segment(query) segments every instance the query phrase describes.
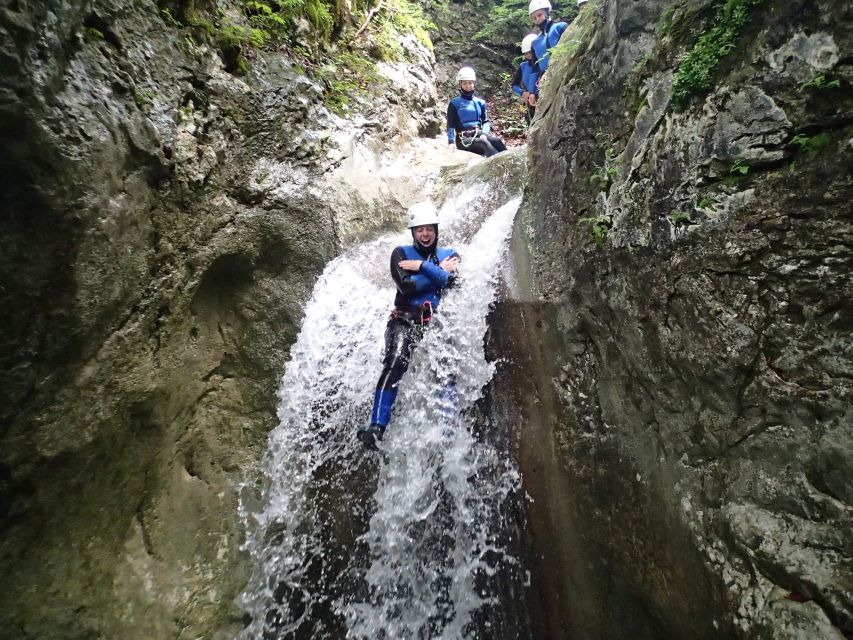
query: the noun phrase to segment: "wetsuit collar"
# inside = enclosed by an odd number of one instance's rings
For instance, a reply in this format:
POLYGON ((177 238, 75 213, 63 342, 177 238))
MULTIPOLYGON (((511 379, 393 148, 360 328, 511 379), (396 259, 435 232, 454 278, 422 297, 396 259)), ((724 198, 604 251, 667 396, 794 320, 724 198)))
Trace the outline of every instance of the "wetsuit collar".
POLYGON ((474 93, 473 89, 472 91, 466 91, 460 90, 460 95, 464 98, 470 101, 473 97, 474 93))
POLYGON ((435 251, 437 247, 437 241, 430 246, 429 247, 425 247, 415 240, 412 244, 420 256, 425 260, 429 260, 435 255, 435 251))
POLYGON ((549 15, 549 17, 541 23, 540 27, 541 33, 546 34, 548 31, 553 22, 549 15))

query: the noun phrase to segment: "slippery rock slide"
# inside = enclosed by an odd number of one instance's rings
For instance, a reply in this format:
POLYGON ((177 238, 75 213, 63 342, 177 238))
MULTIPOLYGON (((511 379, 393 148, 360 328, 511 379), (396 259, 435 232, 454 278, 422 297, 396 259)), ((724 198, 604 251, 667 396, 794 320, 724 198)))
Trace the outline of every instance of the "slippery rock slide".
POLYGON ((254 560, 255 574, 240 601, 251 621, 240 638, 446 638, 527 636, 522 600, 527 576, 521 562, 515 525, 523 503, 511 437, 483 429, 479 404, 496 366, 485 358, 486 319, 508 277, 506 251, 521 196, 510 174, 524 164, 521 156, 507 156, 484 181, 474 176, 441 207, 440 243, 457 249, 464 261, 458 285, 448 291, 407 372, 381 454, 365 452, 353 435, 367 417, 380 368, 384 328, 394 293, 388 273, 388 258, 394 246, 411 241, 407 232, 386 235, 355 247, 329 264, 314 290, 281 384, 278 427, 271 435, 257 483, 242 490, 242 507, 248 531, 246 548, 254 560))

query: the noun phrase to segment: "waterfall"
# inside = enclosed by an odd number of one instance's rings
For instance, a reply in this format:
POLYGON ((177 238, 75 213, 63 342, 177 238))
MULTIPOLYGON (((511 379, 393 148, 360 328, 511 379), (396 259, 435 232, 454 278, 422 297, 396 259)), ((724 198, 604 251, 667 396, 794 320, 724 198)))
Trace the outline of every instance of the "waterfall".
POLYGON ((281 638, 478 638, 491 625, 489 611, 501 610, 501 581, 525 579, 508 540, 507 505, 520 496, 520 481, 514 460, 477 425, 477 404, 495 368, 483 354, 488 312, 506 275, 508 241, 520 196, 495 206, 489 184, 479 182, 460 190, 440 210, 439 243, 456 249, 463 259, 457 284, 447 292, 406 373, 380 453, 365 451, 355 437, 356 428, 366 425, 381 364, 384 330, 394 296, 388 261, 393 247, 411 242, 410 233, 390 234, 353 248, 329 264, 315 287, 280 387, 279 425, 271 434, 258 479, 241 490, 241 510, 247 529, 245 546, 256 570, 239 602, 250 620, 240 639, 281 638))

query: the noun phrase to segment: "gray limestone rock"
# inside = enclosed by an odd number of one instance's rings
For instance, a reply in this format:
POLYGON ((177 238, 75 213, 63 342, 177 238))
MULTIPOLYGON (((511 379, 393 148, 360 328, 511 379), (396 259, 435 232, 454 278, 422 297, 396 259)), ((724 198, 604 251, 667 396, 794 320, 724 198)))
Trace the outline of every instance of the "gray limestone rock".
POLYGON ((606 638, 840 638, 853 633, 853 505, 850 492, 853 372, 851 286, 853 167, 848 143, 853 126, 852 69, 840 52, 851 50, 851 7, 829 2, 764 2, 752 8, 732 50, 714 71, 712 87, 678 111, 669 100, 675 66, 710 23, 703 3, 603 1, 591 5, 562 39, 571 45, 549 71, 530 142, 530 189, 524 202, 519 261, 530 260, 530 285, 543 331, 526 339, 553 344, 533 366, 536 389, 554 387, 535 410, 540 440, 527 445, 531 459, 549 461, 551 488, 533 491, 552 496, 540 535, 558 547, 561 533, 573 528, 572 546, 538 571, 563 601, 577 637, 606 638), (664 26, 671 15, 680 16, 675 35, 664 26), (591 592, 572 600, 579 583, 591 592), (623 621, 599 607, 624 611, 623 621))
POLYGON ((405 207, 427 188, 421 183, 387 192, 361 192, 340 170, 348 153, 377 163, 413 136, 437 126, 431 52, 411 45, 410 69, 398 69, 394 108, 408 115, 384 123, 382 132, 371 125, 390 105, 382 95, 348 121, 331 114, 322 103, 323 91, 280 54, 258 51, 246 76, 229 74, 219 52, 168 25, 155 2, 35 2, 7 2, 0 10, 0 181, 0 261, 3 335, 0 339, 0 580, 0 636, 7 638, 208 638, 217 629, 228 638, 242 623, 233 601, 247 579, 236 500, 237 487, 259 456, 275 417, 276 387, 316 277, 343 245, 399 222, 405 207))

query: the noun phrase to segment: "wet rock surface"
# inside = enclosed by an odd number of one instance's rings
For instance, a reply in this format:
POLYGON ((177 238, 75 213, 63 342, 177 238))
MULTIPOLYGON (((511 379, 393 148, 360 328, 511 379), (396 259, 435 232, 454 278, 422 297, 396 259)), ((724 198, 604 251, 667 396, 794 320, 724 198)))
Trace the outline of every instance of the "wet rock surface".
POLYGON ((276 388, 306 300, 322 267, 344 246, 399 221, 407 203, 428 191, 442 166, 465 161, 461 156, 438 154, 410 184, 389 179, 390 188, 362 189, 351 169, 360 162, 387 172, 411 136, 436 128, 430 52, 409 47, 411 72, 398 70, 393 108, 383 97, 347 122, 324 109, 321 89, 280 56, 258 52, 246 76, 229 74, 219 53, 166 25, 156 3, 93 3, 6 2, 0 10, 0 176, 2 303, 2 418, 0 426, 0 636, 20 638, 143 638, 210 637, 215 629, 228 638, 243 624, 233 602, 248 574, 239 548, 242 532, 236 511, 235 487, 260 454, 275 419, 276 388))
POLYGON ((548 442, 529 445, 560 460, 552 479, 571 497, 561 513, 544 515, 552 535, 574 522, 576 533, 560 569, 548 568, 574 621, 570 638, 672 637, 843 638, 853 632, 851 397, 853 371, 851 293, 853 98, 850 61, 839 52, 851 50, 851 8, 832 3, 766 2, 752 8, 731 55, 722 58, 710 91, 693 96, 682 111, 670 99, 675 64, 709 26, 713 10, 708 3, 602 2, 589 7, 563 39, 567 54, 551 66, 531 136, 531 181, 519 230, 531 267, 530 280, 542 333, 559 342, 533 369, 550 396, 541 398, 548 442), (575 590, 583 585, 597 591, 609 613, 604 613, 575 590), (621 607, 633 624, 622 625, 612 617, 621 607))

